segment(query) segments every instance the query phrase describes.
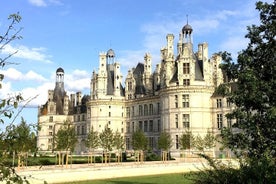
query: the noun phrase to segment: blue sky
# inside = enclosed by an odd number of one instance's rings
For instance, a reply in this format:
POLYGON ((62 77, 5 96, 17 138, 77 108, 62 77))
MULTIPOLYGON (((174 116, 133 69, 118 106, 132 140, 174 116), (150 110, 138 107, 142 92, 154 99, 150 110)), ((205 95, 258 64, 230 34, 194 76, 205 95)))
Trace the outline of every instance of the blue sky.
POLYGON ((8 24, 7 18, 9 14, 19 12, 23 19, 17 27, 24 27, 20 34, 24 38, 8 45, 2 52, 0 56, 18 50, 17 54, 8 61, 21 64, 7 66, 0 71, 5 77, 0 94, 3 99, 7 94, 22 93, 25 100, 38 95, 21 114, 29 123, 37 123, 37 108, 33 108, 46 102, 48 89, 53 89, 55 84, 55 72, 58 67, 62 67, 65 71, 65 89, 70 93, 81 91, 85 94, 89 94, 90 82, 92 71, 98 69, 98 53, 112 48, 115 52, 117 61, 121 63, 122 72, 125 74, 128 69, 135 67, 137 63, 143 61, 144 54, 148 52, 152 54, 153 66, 160 60, 160 48, 166 45, 166 36, 169 32, 175 35, 175 43, 177 42, 179 33, 187 21, 186 14, 189 18, 189 23, 193 28, 193 34, 194 50, 198 43, 207 42, 209 46, 209 58, 212 53, 226 50, 236 57, 238 52, 247 47, 247 40, 243 37, 247 33, 246 26, 253 24, 258 24, 258 13, 255 9, 255 2, 251 0, 236 1, 220 0, 143 0, 136 1, 126 0, 83 0, 79 1, 73 0, 11 0, 7 1, 0 1, 0 35, 4 32, 8 24))

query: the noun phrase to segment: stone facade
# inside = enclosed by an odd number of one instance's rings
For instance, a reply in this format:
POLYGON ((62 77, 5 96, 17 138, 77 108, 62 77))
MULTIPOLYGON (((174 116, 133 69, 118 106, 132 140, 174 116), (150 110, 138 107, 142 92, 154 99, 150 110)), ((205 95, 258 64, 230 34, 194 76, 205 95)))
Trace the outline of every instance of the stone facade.
MULTIPOLYGON (((208 43, 202 43, 198 44, 197 52, 193 50, 192 35, 193 28, 188 24, 181 30, 177 44, 176 55, 174 49, 174 34, 167 34, 167 45, 161 49, 161 61, 156 66, 153 72, 152 59, 149 53, 145 54, 143 63, 138 63, 136 67, 128 71, 123 84, 119 63, 115 61, 115 52, 111 49, 104 53, 99 53, 99 67, 98 71, 93 71, 91 82, 91 92, 89 97, 86 97, 83 111, 70 111, 76 107, 72 104, 63 109, 68 114, 67 118, 72 119, 76 127, 82 127, 76 132, 81 131, 79 138, 79 143, 76 150, 79 153, 87 151, 83 142, 92 125, 95 131, 101 132, 106 125, 114 131, 119 131, 125 137, 126 149, 131 151, 132 147, 131 142, 132 133, 139 129, 143 130, 149 141, 149 147, 158 152, 157 142, 161 132, 165 131, 170 133, 173 141, 171 152, 174 156, 178 156, 180 148, 179 143, 180 136, 188 130, 196 134, 205 135, 208 129, 215 133, 224 126, 231 126, 231 122, 226 120, 224 115, 230 110, 230 104, 222 97, 215 95, 215 90, 218 85, 224 82, 223 75, 219 65, 221 62, 221 57, 215 53, 210 59, 208 56, 208 43), (84 118, 77 118, 82 115, 84 118)), ((47 117, 41 114, 39 116, 39 122, 46 122, 47 117)), ((65 95, 64 102, 69 103, 69 99, 65 95)), ((48 106, 52 103, 49 96, 48 106)), ((50 121, 44 124, 50 127, 50 121)), ((55 108, 59 108, 57 104, 55 108)))

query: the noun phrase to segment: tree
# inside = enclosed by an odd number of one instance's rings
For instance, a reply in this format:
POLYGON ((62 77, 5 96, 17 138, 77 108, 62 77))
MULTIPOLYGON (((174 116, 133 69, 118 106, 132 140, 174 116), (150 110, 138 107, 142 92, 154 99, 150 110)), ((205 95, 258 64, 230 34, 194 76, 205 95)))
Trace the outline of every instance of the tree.
POLYGON ((32 131, 30 126, 26 122, 22 117, 21 119, 21 123, 18 125, 11 125, 7 127, 6 128, 6 134, 3 140, 4 147, 8 149, 6 149, 9 153, 17 154, 18 158, 18 166, 22 165, 21 164, 21 158, 25 156, 27 156, 28 152, 33 151, 35 151, 36 147, 36 137, 32 131))
MULTIPOLYGON (((78 140, 77 139, 75 131, 75 128, 70 121, 65 121, 56 134, 55 136, 54 134, 55 149, 59 151, 65 151, 66 153, 66 167, 68 164, 68 152, 72 153, 78 140)), ((59 157, 59 164, 61 160, 60 159, 60 154, 59 157)))
POLYGON ((114 144, 113 144, 115 149, 118 151, 117 156, 117 160, 119 163, 122 159, 122 150, 124 149, 125 145, 124 137, 121 134, 118 130, 117 130, 114 135, 114 144))
POLYGON ((193 136, 191 131, 187 131, 181 135, 179 141, 181 151, 182 150, 191 149, 192 145, 193 136))
MULTIPOLYGON (((18 115, 19 114, 14 114, 14 109, 18 108, 18 104, 24 100, 20 94, 15 94, 17 95, 11 96, 6 97, 8 98, 0 99, 0 123, 6 124, 8 122, 5 122, 6 118, 10 118, 9 119, 13 118, 9 126, 11 126, 15 120, 18 115)), ((17 24, 21 22, 21 17, 18 12, 17 14, 11 14, 8 19, 10 23, 6 30, 2 33, 4 34, 0 33, 0 52, 9 44, 13 41, 17 40, 22 38, 19 34, 22 29, 22 28, 17 29, 17 24)), ((22 178, 16 174, 15 170, 11 167, 4 164, 5 162, 6 157, 3 157, 10 148, 9 144, 8 147, 1 147, 0 154, 0 181, 10 182, 17 183, 22 183, 27 180, 23 178, 22 178)), ((2 68, 9 64, 15 64, 17 63, 9 62, 8 59, 11 58, 15 53, 16 55, 17 51, 15 52, 10 54, 4 55, 1 53, 0 61, 0 65, 2 68)), ((1 143, 3 146, 5 134, 8 132, 0 132, 1 143)), ((0 82, 3 81, 5 75, 1 74, 0 75, 0 82)), ((2 84, 0 83, 0 90, 2 88, 2 84)))
MULTIPOLYGON (((224 173, 224 181, 228 180, 234 183, 275 183, 276 179, 276 99, 276 39, 276 10, 275 1, 270 3, 256 2, 256 8, 260 13, 260 26, 254 25, 248 27, 248 32, 245 37, 249 39, 249 43, 246 49, 240 52, 235 67, 230 67, 226 65, 225 67, 234 78, 236 89, 228 91, 230 101, 236 106, 232 113, 227 114, 227 118, 237 121, 233 124, 232 129, 222 129, 222 139, 225 145, 231 149, 240 160, 240 167, 234 175, 233 172, 224 173)), ((220 176, 216 177, 217 181, 223 182, 220 176)), ((214 178, 209 176, 209 178, 214 178)))
POLYGON ((56 146, 56 150, 64 151, 68 151, 73 152, 76 144, 77 143, 77 139, 75 131, 75 127, 73 126, 71 122, 67 121, 65 121, 61 128, 58 131, 54 137, 55 144, 56 146))
POLYGON ((104 130, 101 132, 99 136, 100 140, 100 144, 101 146, 104 150, 105 163, 107 163, 107 156, 108 152, 112 151, 112 149, 114 145, 114 134, 112 130, 106 125, 104 130))
POLYGON ((92 127, 89 132, 87 136, 87 138, 85 142, 85 144, 90 150, 91 148, 93 153, 95 148, 96 149, 99 145, 100 141, 99 143, 99 137, 98 132, 94 131, 93 126, 92 127))
POLYGON ((230 100, 235 104, 236 108, 232 113, 228 114, 228 118, 235 119, 237 120, 233 127, 239 130, 239 131, 234 132, 230 130, 224 130, 223 135, 225 140, 227 138, 227 146, 239 157, 244 157, 251 168, 260 167, 255 171, 255 173, 250 173, 255 176, 257 182, 265 183, 269 183, 272 176, 276 178, 276 151, 276 89, 276 42, 275 38, 276 34, 276 20, 275 22, 276 11, 275 2, 270 4, 261 2, 257 2, 256 7, 260 12, 260 26, 253 25, 248 28, 248 33, 246 36, 250 41, 246 49, 241 52, 238 57, 236 77, 237 83, 237 88, 231 95, 230 100), (270 173, 274 170, 274 175, 270 173))
POLYGON ((160 149, 168 152, 169 150, 172 146, 172 142, 171 135, 167 132, 163 131, 160 135, 158 142, 158 148, 160 149))
MULTIPOLYGON (((89 132, 87 136, 87 138, 85 142, 85 145, 90 149, 88 150, 92 150, 92 152, 90 156, 91 158, 91 164, 92 162, 93 156, 94 158, 94 162, 96 161, 95 158, 96 159, 94 155, 94 149, 95 149, 99 146, 100 142, 99 141, 99 137, 98 132, 94 131, 93 126, 92 127, 89 132)), ((88 164, 89 162, 89 155, 88 157, 88 164)))
POLYGON ((120 151, 124 149, 125 143, 124 138, 118 130, 117 130, 114 135, 114 144, 113 144, 115 149, 120 151))
POLYGON ((133 133, 132 138, 132 145, 134 150, 146 150, 148 145, 148 140, 145 135, 142 131, 142 130, 139 129, 133 133))
POLYGON ((171 135, 167 132, 163 131, 160 135, 158 142, 158 148, 162 150, 162 160, 164 161, 168 160, 168 154, 169 150, 172 146, 172 142, 171 135))

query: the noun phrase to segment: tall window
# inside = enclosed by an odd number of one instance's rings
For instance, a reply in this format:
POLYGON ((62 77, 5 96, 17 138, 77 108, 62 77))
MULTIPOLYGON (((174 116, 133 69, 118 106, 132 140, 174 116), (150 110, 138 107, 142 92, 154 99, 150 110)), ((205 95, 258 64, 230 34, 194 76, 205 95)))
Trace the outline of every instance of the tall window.
POLYGON ((50 116, 49 118, 49 122, 53 122, 53 116, 50 116))
POLYGON ((127 133, 130 133, 130 122, 128 122, 127 121, 126 126, 127 133))
POLYGON ((161 110, 160 106, 160 103, 157 103, 157 114, 160 114, 160 108, 161 110))
POLYGON ((217 102, 217 108, 222 108, 222 99, 218 99, 216 100, 217 102))
POLYGON ((150 120, 149 123, 149 132, 153 132, 153 120, 150 120))
POLYGON ((176 135, 176 149, 179 149, 179 142, 178 135, 176 135))
POLYGON ((133 105, 132 108, 132 112, 131 110, 132 114, 132 117, 134 117, 135 113, 135 109, 133 105))
POLYGON ((183 124, 183 128, 190 128, 190 119, 189 114, 183 114, 182 116, 183 124))
POLYGON ((227 126, 228 128, 232 128, 232 119, 231 118, 227 118, 227 126))
POLYGON ((183 63, 183 74, 190 74, 190 67, 189 63, 183 63))
POLYGON ((222 114, 217 114, 217 128, 220 129, 223 127, 223 118, 222 114))
POLYGON ((128 107, 126 107, 126 114, 129 119, 130 116, 130 108, 128 107))
POLYGON ((81 127, 81 135, 85 135, 86 134, 85 130, 85 126, 83 124, 81 127))
POLYGON ((231 106, 231 102, 229 98, 227 98, 226 103, 227 103, 227 107, 230 107, 231 106))
POLYGON ((143 114, 143 106, 141 105, 139 105, 139 115, 142 116, 143 114))
POLYGON ((153 104, 149 104, 149 115, 153 115, 153 104))
POLYGON ((175 95, 175 108, 178 108, 178 95, 175 95))
POLYGON ((148 132, 148 121, 144 121, 144 132, 148 132))
POLYGON ((151 148, 153 148, 154 144, 154 137, 149 137, 148 139, 150 149, 151 148))
POLYGON ((160 132, 161 128, 161 124, 160 119, 158 119, 157 126, 157 132, 160 132))
POLYGON ((182 97, 182 107, 184 108, 188 108, 189 106, 189 95, 187 94, 183 94, 182 97))
POLYGON ((135 122, 132 122, 132 132, 135 132, 135 122))
POLYGON ((126 149, 129 150, 130 150, 130 138, 128 137, 127 136, 125 142, 126 140, 126 149))
POLYGON ((129 91, 132 90, 132 82, 128 82, 128 89, 129 91))
POLYGON ((148 105, 146 103, 144 106, 144 115, 147 116, 148 114, 148 105))
POLYGON ((178 128, 178 114, 175 114, 175 127, 178 128))
POLYGON ((142 130, 143 130, 143 122, 141 121, 139 121, 139 129, 142 130))
POLYGON ((190 84, 190 79, 183 79, 183 85, 185 86, 189 86, 190 84))

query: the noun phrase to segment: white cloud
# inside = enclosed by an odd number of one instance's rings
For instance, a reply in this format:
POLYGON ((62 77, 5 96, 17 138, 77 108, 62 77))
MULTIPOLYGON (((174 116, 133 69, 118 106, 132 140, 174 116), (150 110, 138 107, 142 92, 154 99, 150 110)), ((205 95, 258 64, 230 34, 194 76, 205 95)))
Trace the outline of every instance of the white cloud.
POLYGON ((33 6, 43 7, 47 6, 46 2, 43 0, 28 0, 30 4, 35 5, 33 6))
POLYGON ((70 74, 65 74, 64 79, 65 86, 65 90, 73 91, 77 92, 78 91, 82 91, 86 89, 90 89, 90 84, 91 76, 87 71, 83 70, 76 69, 70 74))
POLYGON ((28 0, 30 4, 31 4, 38 7, 45 7, 49 5, 49 4, 58 5, 63 5, 63 3, 59 0, 28 0))
POLYGON ((36 48, 29 48, 25 46, 21 45, 16 47, 14 47, 11 45, 6 45, 2 51, 3 54, 12 54, 16 52, 18 52, 17 53, 13 55, 13 57, 32 60, 35 61, 37 61, 45 63, 52 63, 52 61, 48 59, 51 57, 51 56, 44 53, 46 49, 42 47, 36 48))
POLYGON ((4 80, 7 79, 15 81, 23 81, 21 80, 27 81, 29 80, 41 82, 47 81, 42 75, 38 74, 31 70, 32 71, 29 71, 25 74, 24 74, 16 69, 14 68, 9 68, 6 70, 0 70, 1 73, 4 74, 4 80))

